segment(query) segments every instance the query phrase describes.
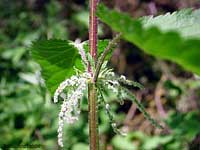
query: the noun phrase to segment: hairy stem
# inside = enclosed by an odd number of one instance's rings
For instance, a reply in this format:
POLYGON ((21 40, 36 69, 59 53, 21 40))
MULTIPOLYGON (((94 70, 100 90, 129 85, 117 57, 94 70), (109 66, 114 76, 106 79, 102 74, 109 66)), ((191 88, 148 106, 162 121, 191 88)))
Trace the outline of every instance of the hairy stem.
POLYGON ((97 95, 96 88, 94 83, 90 83, 88 86, 88 90, 89 94, 88 92, 89 106, 89 127, 90 143, 90 150, 98 150, 99 148, 99 143, 98 126, 98 115, 97 100, 96 102, 97 95))
POLYGON ((90 53, 96 63, 97 57, 97 21, 96 12, 97 4, 98 0, 90 0, 90 17, 89 21, 90 19, 89 26, 89 39, 90 53))
POLYGON ((105 50, 103 52, 101 56, 98 61, 97 65, 96 66, 96 70, 94 76, 94 81, 96 82, 97 79, 102 65, 105 59, 105 58, 109 52, 109 51, 113 49, 113 47, 115 47, 118 42, 119 41, 121 37, 121 33, 117 34, 115 38, 111 41, 109 43, 105 50))
MULTIPOLYGON (((90 146, 90 150, 97 150, 99 149, 98 126, 98 119, 97 96, 97 92, 95 82, 93 79, 88 85, 88 107, 89 115, 88 113, 89 123, 89 133, 90 139, 89 137, 90 146)), ((89 32, 89 42, 90 54, 94 60, 96 66, 97 56, 97 24, 96 9, 98 1, 99 0, 90 0, 90 13, 89 32)), ((91 67, 89 63, 88 66, 88 72, 92 74, 92 77, 94 73, 91 71, 91 67)))

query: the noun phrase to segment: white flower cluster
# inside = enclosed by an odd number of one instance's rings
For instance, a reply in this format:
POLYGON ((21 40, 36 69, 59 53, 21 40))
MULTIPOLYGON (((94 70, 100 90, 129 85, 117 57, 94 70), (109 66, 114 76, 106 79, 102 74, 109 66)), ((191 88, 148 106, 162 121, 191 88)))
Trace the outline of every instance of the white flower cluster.
POLYGON ((105 86, 110 90, 114 92, 114 93, 118 93, 118 89, 120 85, 120 83, 115 79, 116 77, 115 73, 111 70, 107 69, 109 70, 102 71, 99 76, 99 78, 105 79, 103 83, 104 85, 105 86))
POLYGON ((58 97, 63 91, 67 86, 73 86, 71 87, 75 86, 76 83, 78 79, 76 76, 72 76, 70 79, 66 79, 66 80, 62 82, 56 90, 54 94, 54 103, 57 103, 58 101, 58 97))
POLYGON ((87 82, 88 78, 91 78, 90 74, 86 73, 81 74, 83 75, 77 76, 73 76, 69 79, 67 79, 61 83, 59 87, 57 89, 54 95, 54 102, 57 102, 58 100, 58 96, 62 94, 64 89, 69 86, 69 87, 73 87, 67 94, 64 99, 63 103, 61 107, 61 110, 59 114, 58 131, 58 143, 62 148, 63 146, 63 132, 64 122, 71 124, 78 120, 78 117, 80 113, 80 110, 78 110, 79 101, 82 99, 85 89, 86 91, 87 86, 87 82))
POLYGON ((92 76, 88 73, 83 73, 83 74, 79 76, 81 77, 75 76, 70 77, 72 78, 67 79, 60 84, 56 90, 54 94, 54 103, 57 103, 58 101, 58 97, 63 91, 66 87, 72 87, 77 86, 83 81, 86 79, 92 78, 90 77, 92 76))
POLYGON ((107 86, 108 89, 115 93, 118 93, 119 82, 117 81, 108 80, 103 83, 107 86))

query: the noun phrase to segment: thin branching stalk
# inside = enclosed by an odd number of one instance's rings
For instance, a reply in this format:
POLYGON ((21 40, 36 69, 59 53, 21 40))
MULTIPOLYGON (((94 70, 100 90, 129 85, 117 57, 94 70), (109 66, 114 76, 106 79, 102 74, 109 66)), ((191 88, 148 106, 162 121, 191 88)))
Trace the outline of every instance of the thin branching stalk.
POLYGON ((96 82, 97 79, 102 65, 105 59, 105 58, 109 52, 109 51, 113 49, 113 47, 115 47, 119 41, 121 37, 121 33, 117 34, 113 40, 109 42, 108 46, 106 48, 103 52, 98 61, 97 65, 96 66, 96 70, 94 76, 94 81, 96 82))

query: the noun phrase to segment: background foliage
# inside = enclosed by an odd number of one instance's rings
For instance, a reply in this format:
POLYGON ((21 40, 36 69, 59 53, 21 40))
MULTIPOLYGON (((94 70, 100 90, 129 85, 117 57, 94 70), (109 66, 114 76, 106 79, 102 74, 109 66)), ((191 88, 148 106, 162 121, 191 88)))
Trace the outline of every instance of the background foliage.
POLYGON ((200 25, 198 21, 200 17, 200 9, 193 11, 190 9, 183 9, 183 10, 158 16, 156 17, 150 16, 137 19, 133 19, 129 16, 125 14, 116 11, 112 11, 106 8, 103 4, 99 5, 97 14, 101 20, 110 26, 116 31, 122 33, 123 37, 127 40, 136 45, 143 50, 148 53, 154 56, 172 61, 177 63, 183 66, 183 67, 200 75, 199 62, 199 58, 200 54, 199 50, 200 44, 200 35, 198 32, 200 28, 200 25))
MULTIPOLYGON (((57 142, 57 115, 60 108, 58 104, 53 104, 50 96, 45 87, 39 71, 39 67, 31 58, 28 49, 30 42, 37 39, 56 38, 75 40, 77 37, 83 41, 88 39, 88 1, 71 0, 67 1, 29 0, 14 1, 2 0, 0 2, 0 65, 0 122, 1 126, 0 131, 0 148, 13 147, 19 145, 24 145, 39 144, 42 149, 58 149, 57 142)), ((141 99, 150 114, 158 120, 163 120, 166 124, 166 130, 162 130, 156 129, 149 124, 130 102, 125 101, 123 105, 118 106, 115 100, 115 96, 108 93, 109 102, 113 104, 112 107, 119 127, 123 130, 128 131, 127 137, 123 137, 114 134, 109 124, 109 121, 104 111, 99 112, 100 117, 101 149, 130 150, 138 149, 145 150, 163 149, 165 150, 192 149, 196 150, 200 147, 199 142, 199 133, 200 115, 199 111, 200 103, 200 84, 199 77, 185 71, 180 66, 167 61, 159 60, 144 53, 135 46, 122 40, 113 55, 110 64, 118 74, 124 74, 129 78, 140 82, 145 86, 145 90, 140 91, 136 90, 134 91, 139 99, 141 99), (159 106, 159 101, 164 108, 164 112, 159 106)), ((171 12, 184 7, 199 7, 199 1, 191 0, 170 1, 166 0, 144 1, 129 1, 113 0, 104 2, 108 7, 115 7, 130 14, 134 17, 153 14, 162 14, 167 11, 171 12)), ((87 107, 86 98, 82 104, 83 112, 78 122, 74 125, 65 127, 65 149, 80 150, 88 149, 88 140, 87 107)), ((100 23, 99 33, 101 38, 111 38, 112 34, 111 29, 100 23)))

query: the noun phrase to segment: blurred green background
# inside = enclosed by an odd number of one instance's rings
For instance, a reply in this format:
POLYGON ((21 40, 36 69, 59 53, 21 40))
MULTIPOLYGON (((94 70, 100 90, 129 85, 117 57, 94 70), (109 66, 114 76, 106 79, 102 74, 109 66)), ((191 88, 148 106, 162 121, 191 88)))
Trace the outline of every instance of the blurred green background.
MULTIPOLYGON (((55 38, 75 40, 80 39, 83 41, 88 39, 88 1, 81 0, 0 0, 0 149, 18 149, 17 146, 23 146, 40 145, 38 149, 55 150, 59 149, 57 142, 57 129, 58 113, 61 106, 53 103, 51 97, 46 89, 43 81, 40 76, 39 67, 32 59, 30 53, 27 49, 31 42, 37 39, 55 38)), ((133 45, 122 40, 113 55, 110 64, 115 70, 116 74, 124 74, 128 78, 142 83, 145 87, 143 91, 136 90, 132 90, 143 103, 150 114, 165 125, 166 130, 155 129, 129 101, 125 101, 123 105, 119 105, 116 101, 114 96, 110 95, 108 97, 118 125, 120 129, 128 133, 127 137, 123 137, 114 133, 111 128, 105 111, 100 108, 99 114, 100 128, 100 140, 101 150, 200 150, 200 78, 190 73, 185 71, 180 67, 170 62, 157 59, 145 54, 133 45)), ((198 0, 127 0, 123 1, 119 0, 101 0, 108 6, 112 8, 114 7, 128 13, 134 17, 153 14, 156 15, 177 10, 188 7, 199 8, 200 4, 198 0)), ((66 126, 64 136, 65 150, 88 150, 87 98, 85 99, 82 106, 83 110, 78 122, 71 126, 66 126)), ((113 33, 108 27, 100 22, 99 33, 99 38, 112 38, 113 33)))

